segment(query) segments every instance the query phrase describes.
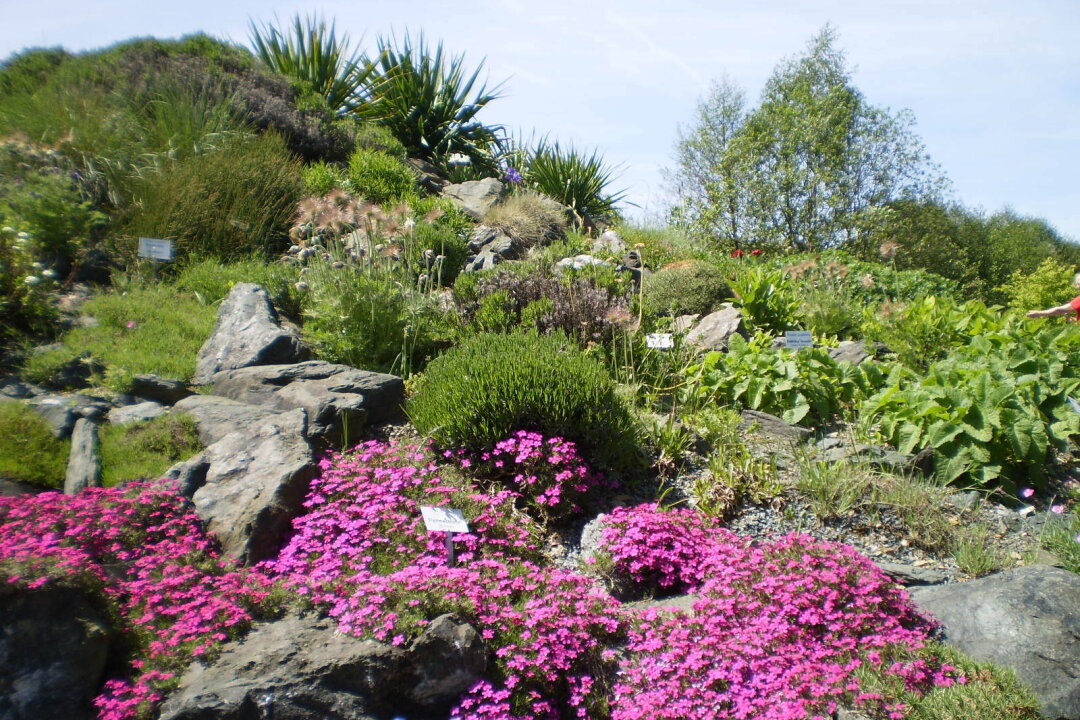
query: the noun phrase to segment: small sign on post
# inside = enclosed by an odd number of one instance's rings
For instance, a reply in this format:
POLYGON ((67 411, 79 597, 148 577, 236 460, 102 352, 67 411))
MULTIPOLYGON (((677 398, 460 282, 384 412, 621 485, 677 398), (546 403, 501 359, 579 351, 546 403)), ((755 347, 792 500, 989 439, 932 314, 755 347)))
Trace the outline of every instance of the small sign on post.
POLYGON ((448 565, 452 568, 455 564, 455 559, 453 541, 453 534, 456 532, 469 533, 469 527, 461 510, 448 508, 420 506, 422 517, 428 532, 446 532, 446 544, 448 555, 448 565))
POLYGON ((138 243, 138 256, 159 261, 171 261, 173 258, 173 248, 171 240, 148 238, 140 237, 138 243))
POLYGON ((669 349, 674 347, 673 335, 669 333, 652 333, 646 335, 646 344, 648 348, 669 349))
POLYGON ((799 349, 813 347, 813 339, 811 331, 787 331, 785 334, 786 347, 790 349, 799 349))

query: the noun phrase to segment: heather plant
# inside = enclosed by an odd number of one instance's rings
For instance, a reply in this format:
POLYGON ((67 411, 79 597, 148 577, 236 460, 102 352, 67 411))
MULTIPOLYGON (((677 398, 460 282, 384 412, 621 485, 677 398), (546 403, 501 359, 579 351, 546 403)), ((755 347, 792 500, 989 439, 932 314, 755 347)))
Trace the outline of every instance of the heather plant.
POLYGON ((0 475, 21 482, 42 488, 55 489, 62 487, 64 481, 71 441, 58 439, 52 434, 49 424, 39 415, 23 403, 12 401, 6 402, 0 401, 0 475))
POLYGON ((302 188, 299 162, 287 149, 279 136, 268 134, 248 141, 235 141, 223 150, 194 156, 144 176, 133 192, 138 211, 131 214, 123 230, 128 239, 121 249, 132 255, 136 237, 171 238, 180 258, 188 254, 233 259, 255 252, 274 254, 287 248, 288 231, 302 188))
POLYGON ((521 428, 574 441, 585 458, 601 467, 615 467, 624 471, 634 466, 634 425, 629 411, 603 365, 582 353, 570 339, 560 333, 545 335, 520 331, 509 334, 482 333, 469 337, 430 363, 406 409, 419 432, 433 436, 443 447, 463 447, 476 450, 488 448, 521 428))
POLYGON ((698 261, 683 261, 665 267, 649 276, 645 283, 642 298, 645 313, 649 315, 664 315, 707 314, 719 308, 723 302, 732 298, 732 291, 723 272, 714 265, 698 261))
POLYGON ((350 157, 347 172, 347 190, 376 204, 382 204, 399 202, 414 190, 416 178, 412 170, 399 159, 380 151, 357 148, 350 157))
POLYGON ((134 483, 122 489, 89 489, 75 496, 49 493, 20 497, 0 497, 0 575, 8 583, 29 592, 53 583, 72 582, 98 598, 110 611, 130 650, 119 675, 109 679, 94 703, 102 720, 124 720, 148 716, 163 694, 176 686, 179 675, 195 658, 211 658, 221 643, 244 632, 255 617, 266 612, 259 607, 270 595, 270 585, 251 572, 237 571, 224 561, 181 496, 166 488, 134 483))

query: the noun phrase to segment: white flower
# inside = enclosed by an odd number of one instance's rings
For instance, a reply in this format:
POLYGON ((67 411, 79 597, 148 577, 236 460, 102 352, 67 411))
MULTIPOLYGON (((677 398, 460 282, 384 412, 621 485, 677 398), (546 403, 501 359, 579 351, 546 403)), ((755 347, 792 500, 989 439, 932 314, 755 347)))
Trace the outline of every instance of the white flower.
POLYGON ((14 228, 9 226, 5 226, 2 228, 0 228, 0 232, 1 231, 5 233, 14 233, 16 232, 14 228))
POLYGON ((37 285, 41 282, 41 278, 34 275, 29 275, 24 278, 24 283, 31 286, 37 285))
POLYGON ((41 274, 45 277, 51 279, 57 276, 56 270, 50 268, 45 270, 41 274))
POLYGON ((27 240, 31 237, 29 233, 25 231, 22 231, 17 233, 17 237, 22 240, 27 240))

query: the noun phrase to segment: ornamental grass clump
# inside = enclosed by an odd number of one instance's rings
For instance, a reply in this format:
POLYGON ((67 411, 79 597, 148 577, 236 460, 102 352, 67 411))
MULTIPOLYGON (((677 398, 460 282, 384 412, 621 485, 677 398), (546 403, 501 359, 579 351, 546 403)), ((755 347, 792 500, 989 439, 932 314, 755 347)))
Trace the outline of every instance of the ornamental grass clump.
POLYGON ((103 602, 122 632, 131 651, 125 676, 110 678, 94 702, 101 720, 124 720, 147 715, 166 691, 175 687, 180 673, 196 658, 212 658, 218 645, 246 630, 271 592, 268 584, 254 573, 234 570, 222 557, 183 497, 168 489, 134 482, 121 489, 90 489, 73 496, 50 492, 21 497, 0 497, 0 579, 27 592, 55 583, 72 582, 103 602))
POLYGON ((420 432, 431 436, 445 448, 489 449, 518 429, 530 430, 575 441, 586 459, 598 466, 630 471, 636 460, 632 417, 604 366, 586 355, 561 332, 548 335, 520 332, 511 334, 484 333, 473 336, 431 362, 406 410, 420 432))

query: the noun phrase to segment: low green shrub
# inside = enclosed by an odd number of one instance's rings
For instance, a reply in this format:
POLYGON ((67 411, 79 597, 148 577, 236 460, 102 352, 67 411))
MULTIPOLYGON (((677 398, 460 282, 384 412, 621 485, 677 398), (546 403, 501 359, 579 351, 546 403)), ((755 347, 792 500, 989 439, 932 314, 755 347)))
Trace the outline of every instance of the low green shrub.
POLYGON ((347 175, 349 191, 377 204, 394 203, 400 202, 414 190, 416 178, 412 170, 399 159, 380 151, 359 148, 350 156, 347 175))
POLYGON ((1013 493, 1020 483, 1045 487, 1043 468, 1050 446, 1064 447, 1069 438, 1080 434, 1080 415, 1073 410, 1069 400, 1080 388, 1080 373, 1074 361, 1080 349, 1080 330, 1074 326, 1041 325, 1034 333, 1025 329, 1022 322, 1014 322, 1004 329, 970 338, 969 344, 955 349, 946 357, 930 366, 925 376, 895 372, 879 392, 868 398, 861 408, 860 421, 867 431, 874 429, 905 454, 930 446, 934 450, 937 476, 943 482, 964 481, 988 488, 999 485, 1013 493))
POLYGON ((103 487, 110 487, 136 480, 154 480, 175 463, 191 457, 202 450, 195 421, 190 415, 177 414, 158 417, 144 423, 108 424, 103 427, 100 434, 100 451, 103 487))
POLYGON ((369 122, 360 122, 357 126, 355 136, 355 144, 357 149, 380 152, 400 160, 405 160, 407 154, 405 146, 400 142, 388 128, 369 122))
POLYGON ((57 439, 53 435, 47 422, 34 411, 20 401, 0 401, 0 476, 43 488, 56 489, 63 487, 70 448, 70 441, 57 439))
POLYGON ((630 411, 617 394, 615 385, 601 363, 583 354, 570 339, 560 333, 545 335, 520 331, 512 334, 480 334, 470 337, 431 362, 406 410, 420 432, 434 437, 442 446, 479 449, 491 446, 518 430, 530 430, 575 441, 587 459, 627 471, 634 463, 634 429, 630 411))
POLYGON ((83 248, 98 237, 107 223, 107 217, 86 200, 75 182, 59 168, 53 168, 51 172, 35 171, 21 173, 16 182, 6 186, 0 183, 0 220, 4 226, 13 226, 30 234, 30 250, 35 259, 65 273, 83 248))
POLYGON ((645 279, 642 299, 644 312, 650 315, 662 315, 707 314, 719 308, 723 302, 734 297, 723 272, 713 265, 698 261, 683 261, 665 267, 645 279))
POLYGON ((9 226, 2 226, 0 230, 0 319, 0 348, 16 343, 24 336, 48 336, 55 327, 56 310, 51 300, 50 293, 56 286, 53 269, 45 267, 35 259, 30 249, 31 235, 25 231, 19 231, 9 226))
POLYGON ((304 194, 310 196, 324 196, 335 190, 345 189, 348 184, 348 175, 342 167, 336 164, 320 161, 304 167, 301 174, 304 186, 304 194))
POLYGON ((294 313, 298 306, 297 290, 294 285, 299 278, 299 268, 290 263, 268 262, 260 257, 255 256, 248 258, 225 262, 215 258, 187 258, 171 281, 173 287, 185 293, 190 293, 204 305, 217 305, 236 284, 244 282, 260 284, 267 291, 276 307, 287 312, 294 313))
POLYGON ((1054 307, 1062 304, 1069 298, 1074 295, 1075 289, 1073 285, 1074 269, 1052 258, 1047 258, 1033 271, 1027 274, 1017 269, 1010 277, 1009 281, 996 290, 1006 297, 1007 306, 1021 311, 1054 307))
POLYGON ((125 230, 128 240, 124 248, 130 255, 139 236, 173 239, 178 256, 195 255, 231 259, 257 252, 276 254, 287 248, 289 227, 302 192, 299 161, 287 150, 279 135, 267 134, 254 139, 233 141, 225 150, 198 155, 145 176, 134 191, 137 209, 128 220, 125 230))

